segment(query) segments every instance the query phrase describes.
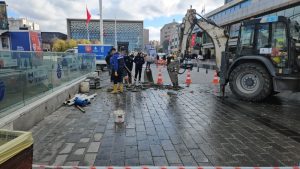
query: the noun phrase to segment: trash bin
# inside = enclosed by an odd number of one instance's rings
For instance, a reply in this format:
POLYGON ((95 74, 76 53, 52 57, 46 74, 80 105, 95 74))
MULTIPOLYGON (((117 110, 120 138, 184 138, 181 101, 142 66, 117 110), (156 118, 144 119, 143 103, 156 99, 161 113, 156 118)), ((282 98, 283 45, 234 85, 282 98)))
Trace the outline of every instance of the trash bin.
POLYGON ((33 155, 33 141, 32 134, 29 132, 10 131, 6 130, 0 130, 0 169, 31 169, 32 167, 33 155))

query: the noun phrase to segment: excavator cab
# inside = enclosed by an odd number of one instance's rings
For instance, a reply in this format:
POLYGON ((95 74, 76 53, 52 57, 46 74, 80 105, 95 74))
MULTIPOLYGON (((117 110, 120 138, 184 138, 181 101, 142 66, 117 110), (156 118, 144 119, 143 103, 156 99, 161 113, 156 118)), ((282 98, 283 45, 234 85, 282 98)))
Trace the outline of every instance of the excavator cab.
POLYGON ((247 21, 242 24, 240 31, 239 41, 236 56, 239 57, 254 55, 266 57, 272 61, 277 70, 276 70, 278 74, 291 74, 293 69, 299 67, 296 65, 294 65, 295 58, 294 53, 292 47, 295 47, 295 41, 299 41, 296 37, 298 32, 299 37, 299 30, 297 31, 298 27, 288 19, 285 17, 281 17, 276 16, 272 17, 269 17, 247 21))
POLYGON ((262 100, 274 93, 287 90, 296 91, 300 91, 300 73, 299 75, 300 67, 300 46, 299 41, 300 33, 299 24, 291 21, 287 18, 282 16, 270 16, 246 21, 241 24, 236 54, 230 66, 228 73, 229 73, 228 77, 230 86, 233 93, 243 100, 256 101, 262 100))

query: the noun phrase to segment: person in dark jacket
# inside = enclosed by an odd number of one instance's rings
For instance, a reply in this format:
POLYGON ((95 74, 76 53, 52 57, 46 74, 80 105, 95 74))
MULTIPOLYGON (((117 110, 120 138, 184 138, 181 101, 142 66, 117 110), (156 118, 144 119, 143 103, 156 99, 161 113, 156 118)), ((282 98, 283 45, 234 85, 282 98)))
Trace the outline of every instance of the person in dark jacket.
POLYGON ((141 81, 141 77, 143 65, 145 62, 144 58, 142 54, 143 53, 138 53, 136 57, 134 58, 135 68, 135 84, 138 76, 138 80, 140 84, 141 81))
POLYGON ((116 50, 115 48, 112 48, 109 52, 105 59, 105 61, 106 61, 109 74, 111 77, 111 82, 113 82, 112 69, 110 61, 112 56, 115 54, 116 50))
POLYGON ((128 80, 129 84, 132 84, 132 71, 133 67, 134 55, 132 54, 128 55, 130 56, 126 55, 124 58, 126 67, 126 71, 128 76, 128 80))
MULTIPOLYGON (((117 52, 112 56, 110 62, 112 67, 113 83, 114 81, 113 91, 110 93, 115 94, 119 92, 117 91, 120 91, 122 94, 124 90, 123 81, 123 79, 125 75, 125 66, 124 55, 117 52), (119 86, 119 90, 118 89, 119 86)), ((121 48, 121 52, 123 52, 122 50, 121 48)))

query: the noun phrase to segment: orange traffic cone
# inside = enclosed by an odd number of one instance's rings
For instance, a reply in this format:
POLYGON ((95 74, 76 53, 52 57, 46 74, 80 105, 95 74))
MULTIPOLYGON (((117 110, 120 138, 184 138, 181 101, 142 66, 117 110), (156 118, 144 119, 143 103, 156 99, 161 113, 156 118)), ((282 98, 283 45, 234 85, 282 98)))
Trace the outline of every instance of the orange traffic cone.
POLYGON ((217 71, 215 71, 214 76, 212 83, 215 85, 219 84, 219 79, 217 73, 217 71))
POLYGON ((163 85, 163 79, 162 75, 161 68, 159 68, 158 78, 157 81, 157 85, 163 85))
POLYGON ((190 69, 188 69, 186 80, 186 82, 185 82, 188 87, 189 87, 192 82, 191 77, 190 69))

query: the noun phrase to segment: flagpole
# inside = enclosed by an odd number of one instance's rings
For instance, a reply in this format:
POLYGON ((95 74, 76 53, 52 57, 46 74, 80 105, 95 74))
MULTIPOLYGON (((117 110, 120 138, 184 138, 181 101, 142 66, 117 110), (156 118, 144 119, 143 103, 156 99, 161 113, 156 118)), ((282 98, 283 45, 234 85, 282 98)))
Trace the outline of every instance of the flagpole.
POLYGON ((86 24, 87 30, 87 39, 90 40, 89 28, 89 24, 86 24))
POLYGON ((115 17, 115 26, 114 24, 115 28, 115 31, 114 29, 115 35, 115 47, 117 50, 117 27, 116 23, 117 25, 116 14, 115 17))
POLYGON ((100 28, 99 26, 100 30, 100 40, 102 44, 104 44, 103 31, 103 15, 102 4, 102 0, 99 0, 99 5, 100 19, 100 28))

